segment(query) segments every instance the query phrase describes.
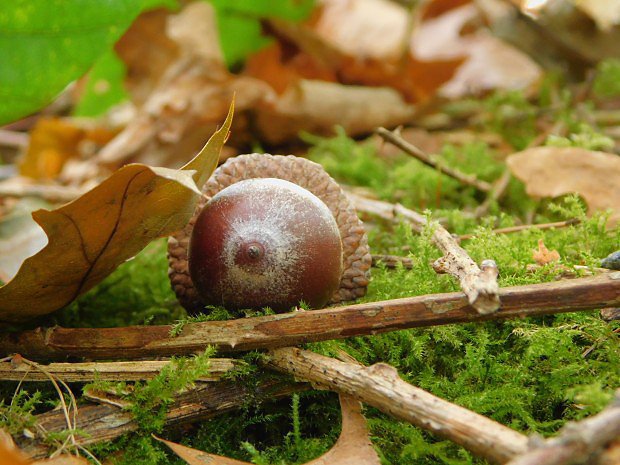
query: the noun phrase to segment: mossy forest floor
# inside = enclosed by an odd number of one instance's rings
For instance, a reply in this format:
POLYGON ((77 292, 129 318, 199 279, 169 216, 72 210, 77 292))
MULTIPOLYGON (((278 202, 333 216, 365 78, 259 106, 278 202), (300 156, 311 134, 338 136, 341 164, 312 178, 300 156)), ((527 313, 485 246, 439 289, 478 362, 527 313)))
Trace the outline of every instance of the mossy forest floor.
MULTIPOLYGON (((568 421, 582 419, 602 409, 620 385, 619 322, 604 322, 597 311, 525 319, 434 327, 307 345, 312 350, 330 354, 342 348, 365 365, 383 361, 396 367, 405 380, 438 396, 492 418, 519 431, 550 436, 568 421)), ((552 202, 529 200, 521 183, 513 179, 505 197, 492 206, 488 216, 480 220, 467 219, 463 212, 480 204, 485 197, 405 155, 381 156, 374 142, 359 143, 340 134, 332 138, 307 137, 310 158, 322 164, 340 183, 370 188, 379 198, 419 210, 430 209, 433 217, 447 218, 447 229, 456 234, 474 233, 475 237, 461 244, 476 261, 492 257, 500 268, 500 287, 555 280, 560 272, 555 264, 527 270, 539 239, 560 253, 562 265, 600 266, 600 260, 620 247, 620 229, 606 230, 604 214, 586 219, 584 203, 573 195, 552 202), (561 229, 541 231, 536 229, 505 235, 494 234, 491 229, 525 222, 527 217, 538 223, 579 217, 582 223, 561 229)), ((335 393, 310 391, 280 401, 257 404, 249 401, 243 409, 178 431, 162 431, 161 416, 173 392, 204 372, 206 357, 184 362, 149 383, 140 383, 130 396, 143 429, 116 441, 89 448, 98 459, 123 464, 182 464, 150 436, 153 432, 199 449, 261 464, 297 464, 310 460, 328 449, 338 436, 340 413, 335 393)), ((169 286, 164 240, 154 243, 114 273, 100 285, 43 324, 97 327, 172 323, 186 318, 169 286)), ((415 235, 405 223, 397 226, 369 220, 369 236, 372 253, 409 256, 414 269, 373 267, 372 280, 364 302, 459 290, 452 277, 436 275, 430 264, 441 254, 429 243, 430 234, 415 235)), ((564 121, 569 130, 563 143, 597 147, 608 140, 582 121, 557 83, 552 82, 531 102, 519 94, 499 94, 470 104, 483 109, 489 117, 474 130, 498 133, 518 151, 537 136, 536 117, 553 105, 553 118, 564 121), (548 98, 549 88, 560 94, 560 105, 548 98)), ((482 462, 460 447, 366 407, 372 440, 385 464, 465 464, 482 462)), ((1 383, 0 423, 17 434, 31 422, 30 414, 48 410, 59 402, 55 389, 43 383, 23 383, 16 396, 17 382, 1 383)), ((505 168, 502 157, 483 142, 469 142, 461 146, 446 144, 440 154, 449 164, 491 182, 499 177, 505 168)), ((254 383, 256 376, 255 354, 244 355, 250 367, 234 375, 239 383, 254 383)), ((73 392, 79 396, 84 385, 73 384, 73 392)), ((212 315, 228 317, 221 309, 212 315)))

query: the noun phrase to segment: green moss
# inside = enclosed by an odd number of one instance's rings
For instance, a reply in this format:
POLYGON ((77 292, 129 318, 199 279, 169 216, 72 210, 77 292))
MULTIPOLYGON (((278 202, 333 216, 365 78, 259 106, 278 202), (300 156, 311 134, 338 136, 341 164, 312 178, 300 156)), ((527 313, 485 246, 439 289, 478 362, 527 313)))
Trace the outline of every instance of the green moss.
POLYGON ((537 107, 528 100, 522 92, 516 91, 500 91, 493 94, 484 101, 488 117, 486 123, 487 128, 503 136, 505 140, 518 150, 524 149, 536 135, 536 117, 539 111, 537 107))
POLYGON ((34 411, 37 406, 41 401, 42 396, 41 392, 35 391, 31 396, 26 390, 17 390, 13 396, 0 399, 0 427, 11 434, 22 434, 24 430, 31 430, 35 424, 34 411))
POLYGON ((554 135, 550 135, 544 144, 548 146, 565 147, 577 147, 592 150, 609 151, 613 149, 615 145, 614 140, 600 133, 595 131, 593 127, 584 123, 580 123, 574 131, 567 137, 562 137, 554 135))
MULTIPOLYGON (((394 365, 404 379, 438 396, 471 409, 525 433, 553 434, 565 423, 600 411, 620 383, 620 352, 617 333, 620 324, 603 322, 596 311, 502 321, 432 327, 305 345, 309 349, 332 356, 343 349, 364 364, 383 362, 394 365)), ((420 212, 432 207, 434 217, 446 220, 450 232, 475 235, 461 244, 477 262, 490 257, 498 263, 502 287, 556 280, 559 272, 557 265, 528 269, 539 240, 560 253, 560 265, 567 269, 577 265, 594 267, 620 244, 620 228, 606 230, 604 214, 587 219, 583 202, 575 196, 540 203, 526 197, 522 183, 512 180, 505 198, 491 206, 490 215, 478 221, 468 215, 485 197, 403 154, 383 160, 370 142, 354 142, 341 132, 334 138, 311 138, 310 158, 321 163, 339 182, 371 188, 382 199, 399 202, 420 212), (523 223, 527 214, 537 222, 576 218, 582 223, 554 230, 529 229, 518 233, 498 235, 492 229, 523 223)), ((166 437, 203 450, 261 464, 301 464, 321 454, 334 444, 340 430, 340 414, 336 394, 314 391, 287 399, 259 403, 251 398, 240 410, 204 421, 179 434, 166 430, 166 437)), ((164 241, 157 241, 87 294, 54 317, 54 322, 72 326, 109 326, 174 323, 171 334, 179 335, 187 323, 250 316, 269 311, 231 313, 222 308, 209 308, 207 314, 188 317, 176 301, 168 282, 164 241)), ((182 464, 148 435, 162 430, 164 414, 175 392, 189 385, 207 371, 210 352, 194 359, 179 359, 152 381, 136 384, 130 396, 141 431, 93 449, 99 458, 112 457, 115 464, 182 464)), ((369 221, 369 241, 373 252, 409 256, 414 268, 373 268, 369 292, 361 301, 373 301, 459 290, 457 282, 448 276, 437 276, 430 265, 441 254, 430 242, 430 230, 415 235, 405 222, 395 225, 369 221)), ((384 464, 460 464, 485 463, 458 446, 369 408, 366 412, 373 440, 384 464)), ((524 146, 534 135, 532 124, 535 108, 518 94, 493 95, 482 106, 495 113, 486 125, 501 133, 516 146, 524 146)), ((505 168, 500 156, 486 145, 478 142, 459 146, 444 146, 439 155, 451 166, 493 182, 505 168)), ((33 408, 54 401, 54 390, 43 390, 30 401, 23 390, 8 408, 16 384, 4 383, 0 422, 15 433, 31 424, 33 408)), ((569 109, 566 96, 549 83, 548 103, 560 100, 560 109, 552 118, 562 118, 569 125, 568 144, 603 148, 595 128, 583 126, 569 109)), ((251 393, 264 374, 258 363, 262 352, 243 354, 246 363, 227 375, 227 379, 246 384, 251 393)), ((126 385, 105 386, 125 390, 126 385)))
POLYGON ((55 315, 55 323, 69 327, 109 327, 146 324, 166 324, 185 317, 186 313, 177 300, 171 288, 167 274, 166 240, 158 240, 148 246, 134 258, 126 262, 100 284, 55 315))
POLYGON ((593 87, 594 93, 599 97, 615 97, 620 96, 620 60, 616 59, 607 59, 598 64, 596 77, 593 87))

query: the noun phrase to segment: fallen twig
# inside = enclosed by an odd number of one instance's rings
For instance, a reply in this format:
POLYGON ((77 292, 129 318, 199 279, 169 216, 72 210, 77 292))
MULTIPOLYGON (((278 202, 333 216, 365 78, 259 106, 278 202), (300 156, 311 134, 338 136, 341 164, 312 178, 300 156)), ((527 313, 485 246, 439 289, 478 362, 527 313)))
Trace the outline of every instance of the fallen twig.
POLYGON ((497 312, 485 315, 478 313, 468 305, 467 297, 461 292, 428 295, 330 308, 312 311, 304 311, 233 320, 187 323, 178 336, 170 336, 171 326, 137 326, 117 328, 42 328, 9 334, 0 334, 0 354, 20 353, 30 358, 50 360, 71 357, 86 357, 92 359, 121 358, 127 359, 190 354, 200 352, 208 345, 213 345, 222 352, 293 346, 301 343, 373 334, 403 329, 464 322, 472 322, 605 308, 620 306, 620 271, 591 277, 522 286, 501 288, 499 294, 503 307, 497 312))
MULTIPOLYGON (((74 363, 54 363, 47 365, 38 365, 46 371, 32 370, 28 364, 16 364, 9 361, 0 363, 0 380, 7 381, 49 381, 49 376, 56 377, 65 382, 84 382, 96 380, 107 381, 134 381, 150 379, 159 374, 164 367, 170 363, 169 361, 151 361, 146 360, 133 362, 96 362, 74 363)), ((218 381, 222 375, 228 372, 241 362, 227 358, 222 359, 210 358, 209 363, 209 374, 198 381, 218 381)))
POLYGON ((479 219, 488 214, 490 208, 492 203, 500 199, 505 193, 509 185, 511 177, 511 173, 509 169, 505 169, 503 173, 493 184, 486 198, 476 209, 474 213, 474 217, 479 219))
MULTIPOLYGON (((558 222, 535 224, 529 224, 496 229, 492 230, 493 233, 498 234, 506 234, 511 233, 518 232, 530 229, 537 229, 541 230, 550 229, 554 229, 566 227, 573 225, 579 224, 580 220, 576 218, 558 222)), ((472 238, 476 236, 476 234, 467 234, 459 236, 459 240, 467 240, 472 238)))
POLYGON ((530 451, 510 461, 507 465, 570 465, 587 463, 592 458, 600 453, 602 448, 620 437, 620 390, 618 390, 614 399, 608 407, 598 414, 578 422, 569 423, 562 428, 556 437, 546 440, 536 437, 530 441, 530 451))
POLYGON ((24 149, 28 146, 30 137, 28 134, 20 131, 16 131, 4 129, 0 128, 0 146, 12 147, 20 149, 24 149))
MULTIPOLYGON (((470 303, 475 309, 484 314, 496 311, 499 307, 497 276, 498 271, 494 261, 484 260, 482 269, 472 260, 464 249, 459 246, 457 240, 442 226, 434 220, 430 225, 433 229, 432 241, 445 255, 434 263, 433 267, 437 273, 448 273, 456 277, 459 281, 462 289, 468 297, 470 303)), ((386 202, 364 198, 353 194, 348 194, 357 209, 375 214, 385 219, 393 221, 399 216, 405 219, 411 224, 413 229, 420 232, 429 225, 426 217, 399 204, 393 205, 386 202)))
POLYGON ((396 133, 381 127, 374 131, 385 140, 391 143, 428 166, 432 167, 442 173, 455 179, 463 184, 473 187, 484 192, 489 192, 492 188, 491 184, 485 181, 480 180, 474 175, 470 174, 466 174, 456 169, 447 167, 435 157, 428 154, 412 144, 406 141, 396 133))
MULTIPOLYGON (((280 380, 266 379, 253 386, 238 382, 222 382, 201 384, 178 395, 166 413, 165 426, 170 427, 210 418, 244 406, 249 400, 260 402, 288 396, 293 393, 308 389, 308 385, 291 383, 280 380)), ((87 405, 80 408, 75 426, 80 431, 80 435, 76 435, 76 445, 83 446, 108 441, 140 428, 130 412, 108 404, 104 405, 87 405)), ((55 410, 36 416, 36 424, 48 433, 61 432, 67 427, 61 412, 55 410)), ((35 459, 47 456, 48 447, 40 438, 30 439, 17 437, 17 443, 24 452, 35 459)))
POLYGON ((341 361, 297 348, 282 348, 270 352, 268 365, 276 370, 291 374, 300 380, 309 381, 314 385, 350 395, 401 420, 407 421, 463 446, 475 454, 495 463, 503 463, 518 454, 524 453, 527 449, 527 437, 490 419, 437 397, 402 380, 393 366, 381 363, 368 367, 341 361))

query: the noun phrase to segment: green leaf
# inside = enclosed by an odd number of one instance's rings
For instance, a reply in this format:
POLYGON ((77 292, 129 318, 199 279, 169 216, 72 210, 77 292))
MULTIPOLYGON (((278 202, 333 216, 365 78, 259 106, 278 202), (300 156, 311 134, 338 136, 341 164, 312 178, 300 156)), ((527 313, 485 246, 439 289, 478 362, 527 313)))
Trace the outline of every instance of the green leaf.
POLYGON ((13 0, 0 3, 0 55, 2 62, 0 70, 0 125, 18 119, 46 105, 72 81, 82 76, 98 58, 106 52, 128 27, 141 11, 162 4, 175 4, 168 0, 13 0))
POLYGON ((232 66, 240 62, 252 53, 259 50, 270 43, 270 39, 262 35, 260 20, 264 18, 279 18, 292 21, 299 21, 308 17, 315 5, 315 0, 237 0, 232 2, 228 0, 209 0, 216 10, 221 46, 227 65, 232 66))
POLYGON ((113 50, 109 50, 98 60, 88 74, 87 79, 83 93, 73 113, 75 116, 94 117, 102 114, 111 107, 129 98, 129 96, 123 85, 123 81, 126 73, 126 66, 113 50))

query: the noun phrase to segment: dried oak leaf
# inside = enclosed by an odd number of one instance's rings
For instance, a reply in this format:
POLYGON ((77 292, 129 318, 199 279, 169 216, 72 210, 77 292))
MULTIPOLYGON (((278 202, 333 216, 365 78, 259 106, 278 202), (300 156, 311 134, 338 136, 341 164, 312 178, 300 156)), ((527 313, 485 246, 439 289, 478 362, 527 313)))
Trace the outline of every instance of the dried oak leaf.
POLYGON ((232 119, 233 109, 232 104, 224 125, 213 135, 200 153, 180 170, 157 168, 136 164, 125 166, 99 185, 72 202, 55 210, 37 210, 32 216, 47 234, 50 243, 39 252, 25 261, 14 278, 0 289, 0 321, 19 321, 52 312, 66 305, 101 281, 125 261, 132 257, 154 239, 170 235, 184 226, 192 216, 197 202, 201 195, 200 190, 217 165, 220 151, 227 138, 232 119))
POLYGON ((419 102, 433 97, 438 89, 453 76, 463 60, 459 57, 455 57, 426 60, 419 58, 410 46, 407 36, 410 32, 408 9, 387 0, 356 0, 344 2, 339 0, 323 0, 312 18, 304 23, 289 23, 282 21, 271 21, 270 24, 279 38, 299 48, 297 56, 290 57, 283 63, 283 67, 290 70, 303 56, 314 64, 304 68, 295 66, 295 70, 303 79, 316 79, 312 74, 305 74, 306 69, 315 74, 317 69, 328 70, 342 83, 347 84, 392 88, 396 90, 409 102, 419 102))
POLYGON ((610 226, 615 225, 620 219, 620 157, 614 154, 587 150, 582 148, 537 147, 513 154, 507 158, 507 165, 515 176, 525 183, 527 194, 536 197, 555 197, 570 193, 576 193, 583 197, 588 205, 590 212, 594 211, 612 209, 609 221, 610 226))
MULTIPOLYGON (((323 455, 307 463, 306 465, 380 465, 380 460, 369 439, 366 421, 361 412, 361 403, 354 398, 341 394, 339 398, 342 412, 342 428, 341 433, 335 445, 323 455)), ((165 444, 190 465, 203 465, 207 463, 213 465, 252 465, 249 463, 207 453, 172 442, 156 438, 165 444)))
POLYGON ((116 135, 116 131, 100 127, 89 127, 77 123, 68 118, 42 118, 36 124, 30 133, 30 138, 27 150, 19 164, 19 170, 21 175, 36 179, 54 179, 61 171, 66 161, 70 159, 78 159, 93 154, 100 147, 105 145, 116 135))
POLYGON ((467 32, 468 26, 481 21, 478 6, 472 3, 452 0, 436 0, 429 3, 427 7, 431 17, 424 10, 425 20, 416 28, 411 41, 411 47, 418 59, 433 62, 460 58, 462 62, 461 66, 448 78, 438 91, 439 95, 451 98, 457 98, 496 89, 528 89, 534 87, 542 78, 542 70, 531 58, 514 47, 499 39, 483 28, 467 32))
POLYGON ((0 430, 0 465, 88 465, 89 463, 85 458, 69 455, 61 455, 51 459, 40 460, 34 461, 29 458, 16 447, 10 434, 4 430, 0 430))
POLYGON ((533 250, 532 257, 537 264, 542 266, 551 263, 556 262, 560 260, 560 254, 555 250, 549 250, 545 245, 543 240, 539 238, 538 245, 538 250, 533 250))

